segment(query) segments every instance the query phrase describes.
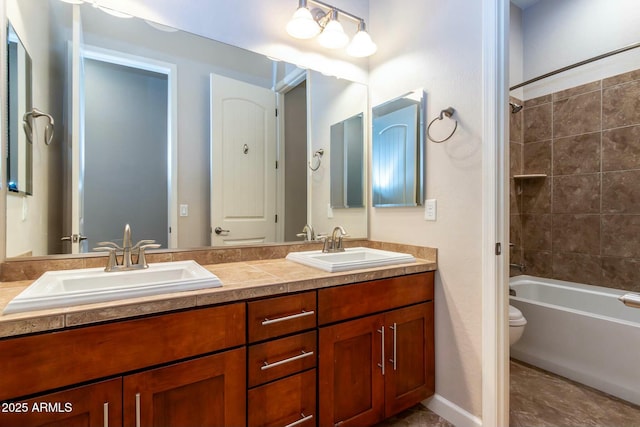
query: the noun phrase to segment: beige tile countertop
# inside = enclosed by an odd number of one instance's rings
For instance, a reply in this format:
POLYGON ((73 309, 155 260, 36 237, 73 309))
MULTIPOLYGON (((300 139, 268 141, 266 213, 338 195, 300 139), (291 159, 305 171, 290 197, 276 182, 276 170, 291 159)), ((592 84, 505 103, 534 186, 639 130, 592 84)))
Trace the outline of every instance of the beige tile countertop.
MULTIPOLYGON (((193 258, 221 279, 223 287, 134 298, 98 303, 4 315, 0 315, 0 337, 8 337, 32 333, 57 330, 65 328, 150 314, 230 302, 346 284, 435 270, 436 266, 436 249, 367 241, 366 246, 413 254, 417 261, 413 263, 336 273, 330 273, 292 262, 283 258, 247 260, 232 262, 213 263, 209 264, 196 254, 193 258)), ((9 302, 33 282, 32 280, 0 281, 0 313, 9 302)), ((184 254, 174 258, 187 258, 184 254)))

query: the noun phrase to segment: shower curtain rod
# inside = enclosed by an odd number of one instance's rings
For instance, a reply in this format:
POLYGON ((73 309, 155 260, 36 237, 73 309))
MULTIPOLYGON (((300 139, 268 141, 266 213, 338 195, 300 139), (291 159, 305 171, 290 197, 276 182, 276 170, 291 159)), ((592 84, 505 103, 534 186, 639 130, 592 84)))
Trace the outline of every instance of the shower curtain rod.
POLYGON ((586 64, 618 54, 635 48, 640 47, 640 42, 637 42, 618 49, 584 60, 568 66, 563 67, 516 85, 509 88, 509 90, 513 90, 519 88, 546 78, 560 73, 586 64))

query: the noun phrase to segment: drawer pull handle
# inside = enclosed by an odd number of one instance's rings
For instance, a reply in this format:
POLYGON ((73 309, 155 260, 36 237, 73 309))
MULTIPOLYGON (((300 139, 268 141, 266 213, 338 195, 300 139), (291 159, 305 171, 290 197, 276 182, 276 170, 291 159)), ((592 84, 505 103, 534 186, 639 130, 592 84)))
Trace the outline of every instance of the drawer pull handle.
POLYGON ((307 416, 304 415, 304 413, 301 413, 301 419, 298 420, 285 426, 286 427, 293 427, 303 423, 314 418, 312 414, 307 416))
POLYGON ((103 427, 109 427, 109 404, 107 401, 103 406, 103 427))
POLYGON ((266 361, 262 362, 265 364, 261 367, 261 370, 265 370, 269 369, 288 363, 308 357, 312 356, 314 353, 313 351, 309 352, 305 352, 304 350, 301 350, 301 354, 285 359, 276 362, 270 363, 266 361))
POLYGON ((141 401, 141 397, 140 393, 136 393, 135 398, 135 417, 136 427, 141 427, 141 406, 140 408, 141 401))
POLYGON ((303 310, 299 313, 278 318, 272 319, 265 318, 263 322, 261 324, 264 326, 284 321, 291 320, 312 315, 316 314, 314 310, 308 311, 303 310))

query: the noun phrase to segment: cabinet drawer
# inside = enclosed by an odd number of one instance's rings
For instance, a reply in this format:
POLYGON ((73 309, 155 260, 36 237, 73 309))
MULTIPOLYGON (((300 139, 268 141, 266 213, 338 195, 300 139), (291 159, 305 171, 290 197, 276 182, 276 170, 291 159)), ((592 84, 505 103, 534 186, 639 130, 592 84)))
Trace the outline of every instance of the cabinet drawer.
POLYGON ((36 393, 100 378, 170 362, 245 344, 245 303, 233 304, 160 315, 44 334, 0 340, 0 400, 36 393), (25 381, 25 372, 38 381, 25 381), (52 357, 52 351, 65 357, 52 357))
POLYGON ((379 312, 426 301, 433 299, 433 272, 424 273, 402 276, 350 285, 338 286, 318 290, 318 307, 319 311, 318 320, 320 325, 326 324, 379 312))
POLYGON ((303 427, 311 427, 316 425, 316 368, 308 371, 283 379, 249 390, 248 395, 248 426, 253 427, 286 427, 290 426, 303 427))
POLYGON ((250 346, 248 367, 249 387, 253 387, 300 371, 315 367, 317 358, 316 343, 316 331, 309 332, 250 346))
POLYGON ((248 321, 248 332, 249 342, 254 342, 316 327, 316 295, 315 291, 303 293, 255 301, 247 303, 248 321))

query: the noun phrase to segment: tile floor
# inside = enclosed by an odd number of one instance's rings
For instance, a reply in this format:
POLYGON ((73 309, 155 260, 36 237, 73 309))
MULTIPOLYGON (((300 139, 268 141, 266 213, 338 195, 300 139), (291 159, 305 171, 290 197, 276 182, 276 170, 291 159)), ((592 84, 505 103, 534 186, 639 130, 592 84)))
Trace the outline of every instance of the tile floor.
MULTIPOLYGON (((510 427, 640 427, 640 407, 631 404, 596 390, 512 359, 510 369, 511 376, 510 383, 510 427)), ((376 427, 454 427, 453 425, 421 405, 417 405, 377 425, 376 427)))
POLYGON ((585 427, 589 426, 612 427, 640 427, 640 407, 628 403, 586 386, 574 382, 520 362, 512 360, 510 370, 511 374, 510 385, 510 427, 585 427))

